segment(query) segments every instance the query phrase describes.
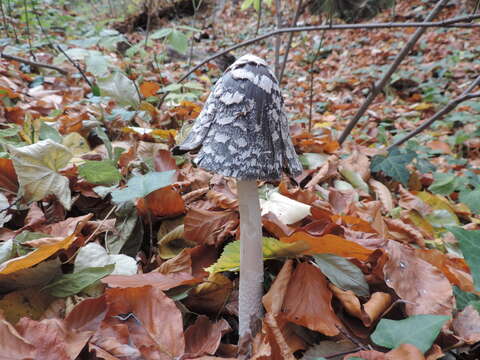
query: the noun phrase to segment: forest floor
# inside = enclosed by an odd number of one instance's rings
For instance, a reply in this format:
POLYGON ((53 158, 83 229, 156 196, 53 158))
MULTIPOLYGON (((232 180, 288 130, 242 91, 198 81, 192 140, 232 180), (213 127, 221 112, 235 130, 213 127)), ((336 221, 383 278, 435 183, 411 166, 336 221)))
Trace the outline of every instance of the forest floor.
MULTIPOLYGON (((203 359, 248 357, 255 359, 479 359, 480 330, 480 103, 476 97, 464 102, 399 148, 386 149, 464 92, 480 74, 480 28, 435 28, 427 30, 342 145, 336 140, 416 29, 361 29, 302 32, 295 35, 281 86, 293 142, 305 170, 298 178, 259 183, 263 214, 265 274, 265 317, 251 347, 238 347, 238 316, 239 220, 235 181, 194 167, 192 155, 172 156, 171 148, 182 141, 223 71, 227 58, 202 66, 181 83, 175 82, 197 63, 216 52, 256 36, 257 13, 228 1, 222 6, 208 4, 193 16, 180 9, 150 19, 133 3, 122 2, 124 14, 110 2, 66 2, 61 6, 13 1, 2 7, 0 92, 0 353, 7 359, 203 359)), ((365 22, 422 22, 434 5, 433 1, 410 0, 397 2, 394 18, 390 9, 365 22)), ((232 52, 235 58, 250 52, 274 64, 274 38, 269 38, 232 52)), ((468 5, 452 0, 435 20, 468 14, 468 5)), ((274 6, 263 8, 258 34, 276 29, 274 6)), ((325 17, 303 13, 297 25, 318 25, 327 21, 325 17)), ((284 2, 284 23, 290 23, 295 3, 284 2)), ((282 36, 282 56, 288 34, 282 36)))

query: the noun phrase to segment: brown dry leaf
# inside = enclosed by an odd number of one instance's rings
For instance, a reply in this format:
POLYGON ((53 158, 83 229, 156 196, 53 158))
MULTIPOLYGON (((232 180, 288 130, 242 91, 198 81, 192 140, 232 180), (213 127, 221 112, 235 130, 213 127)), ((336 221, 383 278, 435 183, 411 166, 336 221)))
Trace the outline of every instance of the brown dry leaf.
MULTIPOLYGON (((384 353, 373 350, 363 350, 361 351, 349 354, 345 357, 343 358, 346 360, 352 358, 360 358, 366 360, 386 360, 386 354, 384 353)), ((405 360, 407 359, 402 359, 405 360)))
POLYGON ((435 344, 434 343, 430 349, 429 349, 425 355, 426 356, 426 360, 437 360, 441 358, 443 358, 444 354, 441 347, 439 345, 435 344))
POLYGON ((415 252, 418 257, 428 262, 439 269, 448 279, 452 284, 457 286, 464 291, 469 292, 475 291, 474 290, 473 280, 469 268, 464 259, 460 258, 452 258, 436 249, 416 249, 415 252))
POLYGON ((262 297, 262 302, 267 312, 277 316, 281 311, 288 285, 292 275, 293 265, 293 260, 289 259, 285 261, 285 262, 270 288, 268 292, 262 297))
POLYGON ((360 175, 363 180, 367 181, 370 177, 370 161, 368 157, 364 154, 355 149, 351 155, 347 158, 340 161, 340 166, 360 175))
POLYGON ((18 333, 14 326, 4 319, 2 314, 0 314, 0 342, 1 356, 5 359, 24 359, 26 360, 35 358, 35 347, 18 333))
POLYGON ((304 188, 313 190, 317 184, 321 183, 331 178, 335 177, 338 173, 338 157, 335 155, 330 155, 327 160, 313 175, 311 179, 304 188))
POLYGON ((369 222, 362 219, 358 217, 349 215, 331 215, 331 218, 334 222, 347 227, 355 231, 359 231, 369 233, 376 233, 375 229, 371 225, 369 222))
POLYGON ((413 242, 423 248, 425 247, 425 240, 421 232, 412 226, 406 223, 399 219, 392 219, 386 218, 384 219, 390 231, 390 235, 397 240, 409 243, 413 242))
POLYGON ((369 184, 372 188, 377 198, 381 203, 382 205, 382 209, 386 212, 390 212, 394 207, 393 198, 391 193, 389 189, 382 183, 372 178, 369 180, 369 184))
POLYGON ((181 312, 176 306, 173 300, 168 297, 157 287, 146 286, 138 288, 129 288, 107 289, 105 293, 106 301, 108 305, 108 312, 106 316, 109 320, 111 324, 124 324, 128 327, 129 337, 132 345, 136 346, 145 359, 171 360, 173 358, 183 355, 185 350, 185 342, 183 332, 183 325, 181 312), (116 316, 124 316, 129 313, 134 314, 135 319, 121 320, 116 316))
POLYGON ((206 197, 218 207, 225 209, 235 209, 238 205, 238 199, 236 191, 231 190, 236 188, 236 185, 233 179, 227 179, 222 176, 218 175, 214 175, 211 181, 211 189, 207 192, 206 197))
POLYGON ((452 325, 455 334, 468 344, 472 344, 476 343, 480 341, 480 315, 478 311, 471 305, 469 305, 460 312, 456 314, 453 320, 452 325))
POLYGON ((185 228, 184 233, 185 239, 202 244, 219 246, 225 239, 228 236, 237 228, 239 221, 238 213, 230 210, 220 211, 211 211, 194 208, 190 208, 187 212, 184 224, 185 228))
POLYGON ((426 203, 418 197, 414 195, 400 185, 398 191, 400 195, 399 204, 402 208, 409 210, 414 210, 418 212, 422 217, 424 217, 432 212, 432 208, 426 203))
POLYGON ((233 285, 232 281, 220 273, 216 273, 211 275, 210 275, 208 279, 194 288, 190 293, 189 297, 184 301, 185 305, 190 308, 195 312, 217 314, 221 312, 230 298, 233 290, 233 285))
POLYGON ((226 320, 222 319, 216 322, 211 322, 207 316, 201 315, 196 320, 194 324, 188 327, 185 331, 185 352, 187 357, 198 357, 206 354, 213 355, 217 350, 221 339, 224 334, 232 330, 226 320))
POLYGON ((454 305, 454 300, 452 287, 450 283, 440 270, 415 255, 415 249, 409 247, 394 241, 389 241, 387 245, 388 259, 385 264, 383 269, 384 277, 386 284, 395 291, 400 298, 407 301, 406 306, 406 311, 407 315, 427 314, 451 316, 454 305))
POLYGON ((170 217, 177 216, 185 212, 185 206, 183 198, 173 186, 166 186, 168 187, 161 188, 152 192, 145 197, 137 200, 136 204, 139 214, 145 216, 149 213, 154 216, 161 217, 170 217))
POLYGON ((284 224, 278 218, 275 214, 269 212, 262 216, 262 224, 266 231, 272 234, 277 238, 285 237, 291 235, 295 230, 294 228, 284 224))
POLYGON ((166 275, 174 273, 183 273, 192 274, 192 262, 190 254, 184 249, 177 255, 175 257, 168 260, 161 264, 155 271, 160 273, 166 275))
POLYGON ((332 209, 335 214, 339 214, 350 213, 350 210, 354 203, 358 201, 356 197, 357 192, 353 189, 349 190, 339 190, 332 187, 329 188, 328 201, 332 209))
POLYGON ((369 300, 363 305, 363 309, 366 315, 368 316, 369 320, 368 325, 374 323, 388 308, 392 303, 392 297, 390 294, 382 292, 376 292, 371 295, 369 300))
POLYGON ((77 217, 71 217, 66 219, 66 220, 51 224, 40 227, 36 231, 54 236, 66 236, 74 232, 79 233, 81 229, 90 219, 94 215, 91 213, 86 215, 77 217))
POLYGON ((308 263, 300 263, 295 270, 290 280, 283 304, 283 310, 285 319, 296 324, 304 326, 311 330, 316 331, 328 336, 335 336, 339 334, 338 326, 342 326, 340 321, 335 314, 331 305, 332 293, 328 287, 328 283, 325 277, 318 268, 308 263))
POLYGON ((19 184, 18 183, 17 175, 13 166, 13 160, 5 158, 0 158, 0 187, 9 191, 13 193, 17 193, 19 184))
POLYGON ((449 145, 444 141, 436 140, 432 140, 434 141, 430 141, 425 145, 427 146, 434 150, 436 150, 442 152, 446 154, 452 154, 452 151, 449 145))
POLYGON ((34 229, 39 226, 42 225, 47 221, 44 214, 42 210, 37 204, 38 203, 32 203, 25 219, 25 224, 22 230, 29 228, 30 229, 34 229))
POLYGON ((24 317, 17 323, 16 328, 22 337, 35 346, 36 352, 35 359, 68 360, 77 358, 77 357, 90 338, 93 332, 81 332, 73 331, 67 327, 63 320, 57 319, 45 319, 41 321, 37 321, 24 317))
POLYGON ((170 151, 162 149, 159 149, 156 153, 153 160, 154 160, 154 165, 155 171, 159 171, 159 172, 171 170, 177 170, 178 168, 176 164, 175 158, 172 155, 170 151))
POLYGON ((184 272, 166 274, 162 274, 157 272, 150 272, 150 273, 131 275, 110 275, 100 280, 111 287, 120 288, 134 288, 143 287, 149 285, 161 290, 168 290, 178 286, 198 283, 200 280, 194 278, 191 274, 184 272))
POLYGON ((356 243, 335 235, 328 234, 323 236, 317 237, 312 236, 304 232, 297 232, 289 237, 284 237, 280 239, 282 242, 293 243, 299 241, 305 241, 310 247, 307 253, 310 254, 315 254, 326 253, 333 254, 344 257, 352 257, 362 261, 366 261, 373 250, 368 249, 356 243))
POLYGON ((94 335, 90 341, 89 346, 90 351, 95 351, 96 356, 101 359, 110 360, 135 359, 136 360, 142 358, 140 351, 131 343, 127 324, 117 324, 115 318, 110 321, 105 321, 100 328, 94 335))
POLYGON ((320 198, 314 193, 314 191, 306 189, 302 189, 301 187, 293 187, 289 188, 289 185, 283 178, 278 187, 279 193, 292 199, 303 203, 308 205, 312 205, 316 201, 320 198))
POLYGON ((187 249, 185 250, 190 254, 192 263, 192 274, 197 278, 202 278, 206 277, 210 275, 205 269, 207 268, 217 261, 218 257, 217 249, 212 246, 199 245, 193 248, 187 249))
POLYGON ((409 344, 403 344, 388 352, 385 357, 386 360, 425 360, 425 358, 420 350, 413 345, 409 344))

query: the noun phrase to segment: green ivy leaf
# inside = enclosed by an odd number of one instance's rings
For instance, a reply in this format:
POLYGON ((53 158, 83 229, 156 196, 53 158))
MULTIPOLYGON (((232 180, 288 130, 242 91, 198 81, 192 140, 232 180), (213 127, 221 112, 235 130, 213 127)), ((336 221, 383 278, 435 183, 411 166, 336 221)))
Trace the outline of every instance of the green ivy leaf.
POLYGON ((395 180, 400 182, 404 185, 407 186, 410 175, 409 171, 406 167, 417 155, 412 151, 408 150, 405 152, 401 152, 398 148, 394 148, 387 156, 380 155, 376 155, 372 160, 371 164, 371 168, 372 172, 376 172, 383 171, 386 175, 391 177, 395 180))
POLYGON ((105 186, 115 185, 119 183, 121 179, 121 175, 119 171, 111 160, 103 160, 101 161, 87 161, 83 164, 79 166, 79 175, 83 178, 88 182, 92 184, 99 185, 107 185, 105 186))
POLYGON ((78 293, 95 282, 112 273, 115 267, 115 263, 101 267, 93 267, 85 269, 75 273, 62 275, 59 279, 43 288, 49 290, 50 294, 56 297, 67 297, 78 293))
POLYGON ((121 203, 143 197, 156 190, 167 186, 173 184, 173 175, 175 174, 175 170, 169 170, 171 171, 157 172, 151 172, 144 175, 133 176, 127 183, 126 187, 122 189, 116 190, 111 193, 112 199, 115 203, 121 203))
POLYGON ((319 267, 323 274, 336 286, 344 290, 350 290, 359 296, 369 296, 369 287, 361 270, 351 262, 344 258, 333 254, 319 254, 313 256, 315 264, 319 267))
POLYGON ((167 37, 171 34, 173 30, 170 28, 166 28, 164 29, 160 29, 154 32, 150 35, 150 38, 156 40, 154 39, 159 39, 167 37))
POLYGON ((460 248, 469 267, 471 271, 475 286, 475 290, 480 291, 480 230, 466 230, 459 227, 449 226, 445 228, 451 232, 459 242, 460 248))
POLYGON ((460 194, 459 198, 461 202, 467 205, 474 214, 480 214, 480 188, 477 189, 473 191, 462 191, 460 194))
POLYGON ((433 193, 446 196, 454 192, 457 187, 457 175, 454 174, 436 173, 432 176, 434 177, 434 181, 428 189, 433 193))
POLYGON ((467 292, 466 292, 455 286, 453 286, 453 291, 455 296, 456 304, 456 309, 460 311, 462 310, 469 305, 473 305, 478 311, 478 309, 480 305, 480 296, 477 295, 473 293, 467 292))
POLYGON ((385 319, 381 319, 371 337, 372 341, 377 345, 391 349, 393 349, 403 344, 410 344, 416 346, 423 354, 430 348, 437 337, 442 327, 449 318, 448 316, 434 315, 415 315, 399 321, 385 319))

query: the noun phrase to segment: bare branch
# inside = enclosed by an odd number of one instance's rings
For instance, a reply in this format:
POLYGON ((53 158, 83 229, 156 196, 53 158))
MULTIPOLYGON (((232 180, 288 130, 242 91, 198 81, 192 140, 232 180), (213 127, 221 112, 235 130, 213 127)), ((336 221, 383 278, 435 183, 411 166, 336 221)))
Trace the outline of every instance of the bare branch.
POLYGON ((424 122, 416 129, 386 149, 389 151, 396 147, 401 145, 432 125, 434 122, 450 112, 455 108, 461 103, 471 99, 480 97, 480 92, 471 93, 475 88, 480 85, 480 74, 463 93, 459 96, 451 101, 444 107, 436 113, 430 118, 424 122))
POLYGON ((83 78, 87 83, 92 90, 92 92, 94 88, 93 85, 79 65, 65 52, 61 46, 57 45, 56 47, 66 58, 80 73, 83 78))
MULTIPOLYGON (((393 74, 404 59, 412 49, 420 37, 423 35, 427 28, 418 28, 410 38, 393 62, 388 70, 378 82, 373 86, 372 90, 367 97, 360 108, 350 122, 349 122, 339 138, 339 143, 342 144, 346 139, 360 119, 377 96, 383 89, 390 79, 393 74)), ((436 17, 448 0, 439 0, 428 16, 426 17, 425 22, 429 22, 436 17)))
MULTIPOLYGON (((280 50, 281 42, 281 36, 279 33, 275 38, 275 44, 274 65, 274 73, 278 80, 280 68, 279 67, 280 50)), ((279 29, 282 27, 282 23, 281 4, 280 0, 275 0, 276 17, 276 21, 277 29, 279 29)))
POLYGON ((1 53, 0 56, 1 57, 5 59, 17 61, 21 63, 22 63, 34 66, 46 68, 54 70, 59 72, 64 75, 68 74, 68 71, 64 69, 60 68, 56 66, 44 63, 33 61, 23 58, 12 55, 4 54, 6 53, 1 53))
MULTIPOLYGON (((280 72, 277 77, 278 77, 279 84, 281 84, 283 77, 289 53, 293 39, 294 32, 290 32, 287 44, 285 51, 285 54, 282 62, 280 72)), ((295 27, 297 23, 301 13, 302 5, 302 0, 298 0, 296 9, 295 14, 290 27, 295 27)))
POLYGON ((415 22, 407 23, 403 22, 373 23, 348 24, 326 25, 287 28, 283 28, 272 31, 231 46, 223 50, 218 52, 202 61, 190 70, 177 81, 181 82, 198 69, 205 64, 229 52, 252 44, 278 34, 315 31, 330 30, 374 29, 399 28, 429 28, 436 27, 473 28, 480 27, 480 24, 474 23, 466 23, 467 21, 471 21, 480 18, 480 14, 472 15, 456 17, 450 19, 434 22, 415 22))

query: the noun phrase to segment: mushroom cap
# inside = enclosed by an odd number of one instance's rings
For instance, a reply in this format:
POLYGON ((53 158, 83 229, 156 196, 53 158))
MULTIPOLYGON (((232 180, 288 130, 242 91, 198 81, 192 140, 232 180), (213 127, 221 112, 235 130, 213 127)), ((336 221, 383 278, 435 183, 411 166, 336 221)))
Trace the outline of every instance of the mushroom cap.
POLYGON ((280 178, 282 171, 295 176, 301 173, 302 166, 296 154, 290 138, 287 118, 283 108, 283 99, 275 76, 264 60, 256 56, 249 54, 241 57, 229 67, 215 85, 205 105, 184 142, 173 149, 174 155, 200 149, 194 162, 200 167, 213 172, 243 180, 275 180, 280 178))

